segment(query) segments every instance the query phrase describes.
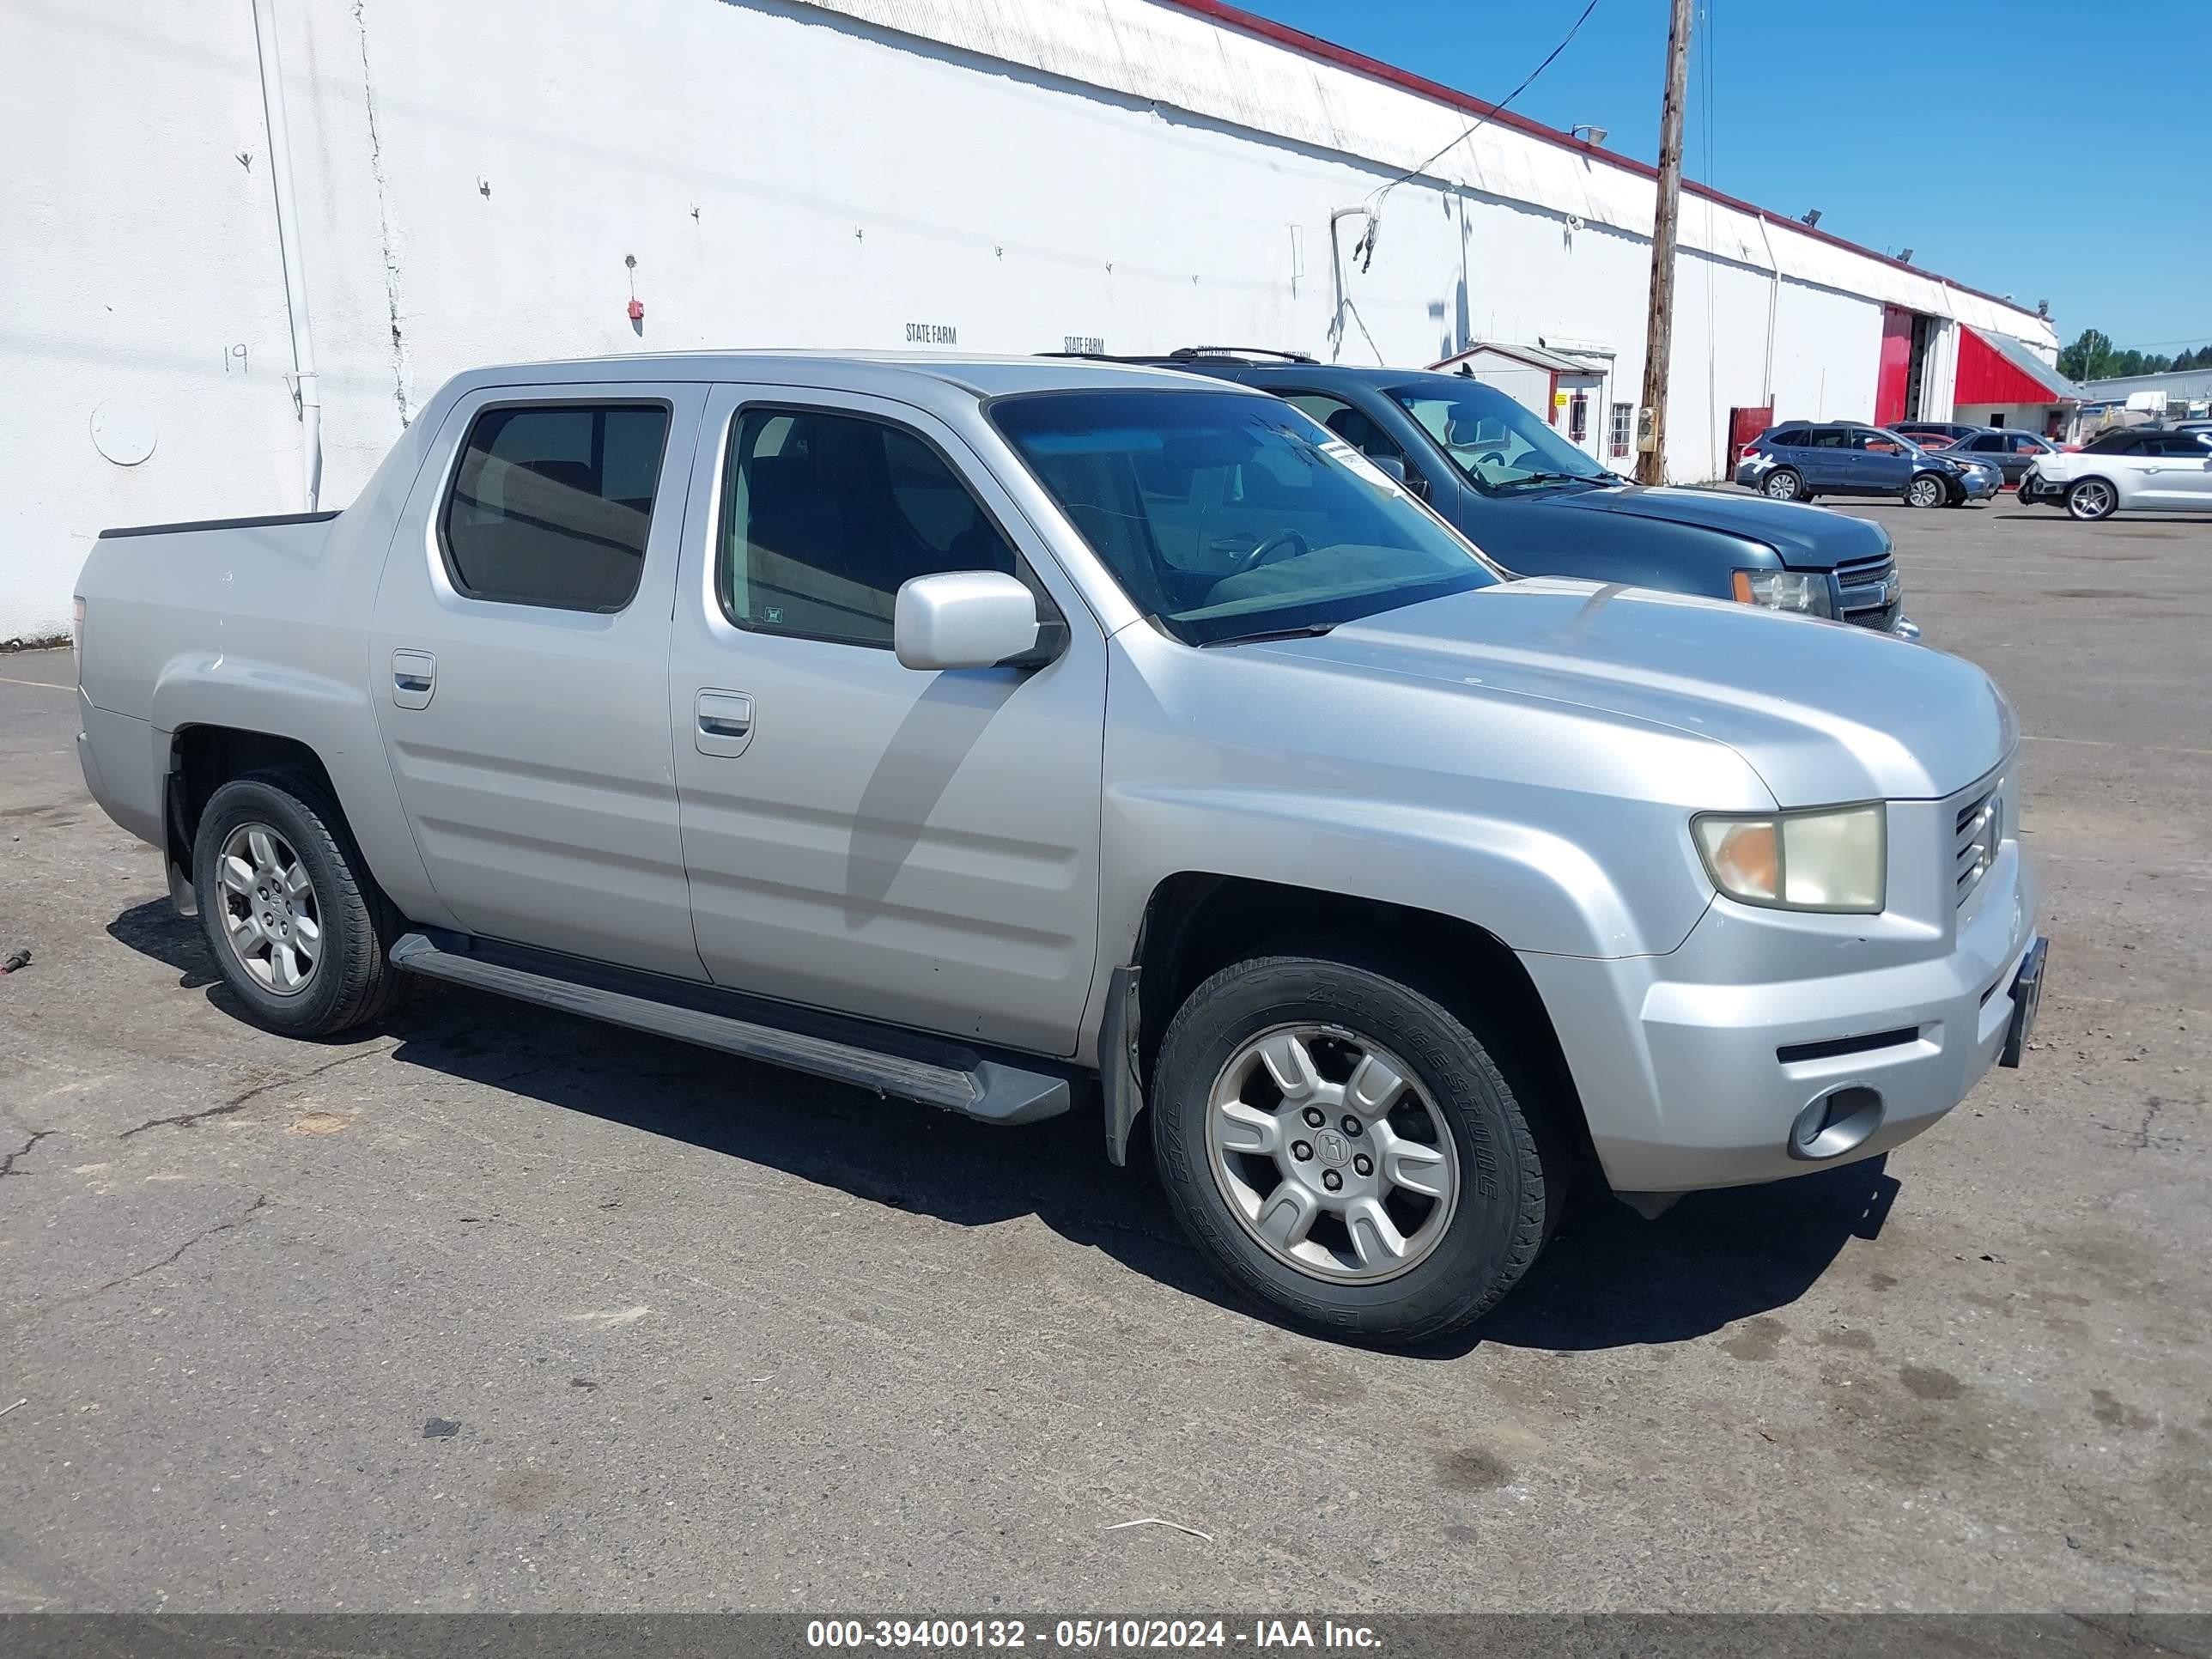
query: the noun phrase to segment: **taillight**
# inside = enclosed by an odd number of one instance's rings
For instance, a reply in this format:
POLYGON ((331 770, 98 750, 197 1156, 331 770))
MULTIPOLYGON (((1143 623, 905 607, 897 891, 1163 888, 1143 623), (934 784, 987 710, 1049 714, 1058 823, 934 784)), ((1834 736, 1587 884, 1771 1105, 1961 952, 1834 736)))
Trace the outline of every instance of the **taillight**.
POLYGON ((73 610, 71 635, 74 665, 78 681, 82 684, 82 642, 86 609, 85 602, 81 595, 73 599, 73 610))

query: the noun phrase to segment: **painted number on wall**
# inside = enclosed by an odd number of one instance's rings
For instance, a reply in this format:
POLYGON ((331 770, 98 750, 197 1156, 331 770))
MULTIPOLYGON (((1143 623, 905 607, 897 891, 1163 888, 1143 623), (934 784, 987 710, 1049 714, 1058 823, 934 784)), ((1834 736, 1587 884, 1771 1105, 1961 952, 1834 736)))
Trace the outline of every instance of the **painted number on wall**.
POLYGON ((908 343, 938 344, 957 344, 957 326, 948 325, 910 322, 905 325, 905 337, 908 343))

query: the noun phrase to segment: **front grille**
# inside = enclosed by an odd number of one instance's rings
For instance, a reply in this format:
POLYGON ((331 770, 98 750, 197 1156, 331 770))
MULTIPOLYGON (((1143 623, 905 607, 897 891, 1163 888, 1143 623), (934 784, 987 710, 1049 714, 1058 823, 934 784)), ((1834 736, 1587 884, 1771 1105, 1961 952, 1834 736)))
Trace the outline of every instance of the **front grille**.
POLYGON ((1894 592, 1892 586, 1896 569, 1894 557, 1887 554, 1840 563, 1835 572, 1839 591, 1838 617, 1848 623, 1887 631, 1894 626, 1901 608, 1901 583, 1894 592))
POLYGON ((1963 903, 1988 871, 1996 858, 2002 831, 2002 802, 1993 789, 1960 806, 1955 818, 1953 871, 1958 902, 1963 903))

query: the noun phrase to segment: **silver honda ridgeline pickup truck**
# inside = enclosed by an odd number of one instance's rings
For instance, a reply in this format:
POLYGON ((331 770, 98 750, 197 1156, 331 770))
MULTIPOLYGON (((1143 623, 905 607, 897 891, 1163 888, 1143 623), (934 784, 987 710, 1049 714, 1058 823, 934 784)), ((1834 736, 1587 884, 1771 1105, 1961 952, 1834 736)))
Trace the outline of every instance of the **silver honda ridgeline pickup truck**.
POLYGON ((1265 393, 1160 370, 1044 361, 711 354, 486 368, 447 384, 343 513, 108 531, 83 569, 80 610, 82 770, 106 811, 167 854, 174 902, 198 916, 229 988, 270 1029, 320 1038, 379 1016, 414 975, 477 987, 1009 1125, 1102 1102, 1105 1156, 1119 1164, 1143 1128, 1179 1219, 1224 1275, 1297 1325, 1360 1340, 1413 1341, 1475 1319, 1520 1279, 1547 1242, 1578 1154, 1647 1212, 1683 1190, 1771 1181, 1887 1151, 1935 1122, 1999 1059, 2016 1064, 2042 984, 2034 887, 2020 852, 2014 714, 1977 667, 1863 629, 1577 580, 1514 580, 1323 427, 1265 393))

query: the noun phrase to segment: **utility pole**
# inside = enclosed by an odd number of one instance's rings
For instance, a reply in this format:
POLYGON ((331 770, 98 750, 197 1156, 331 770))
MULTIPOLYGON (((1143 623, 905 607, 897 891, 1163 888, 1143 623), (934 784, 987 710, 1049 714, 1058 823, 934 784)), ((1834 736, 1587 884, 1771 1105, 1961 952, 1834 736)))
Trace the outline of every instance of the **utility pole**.
POLYGON ((1663 96, 1642 403, 1648 424, 1640 431, 1636 473, 1638 482, 1653 486, 1664 483, 1664 443, 1672 334, 1674 283, 1676 258, 1688 46, 1692 26, 1692 0, 1672 0, 1666 80, 1663 96))

